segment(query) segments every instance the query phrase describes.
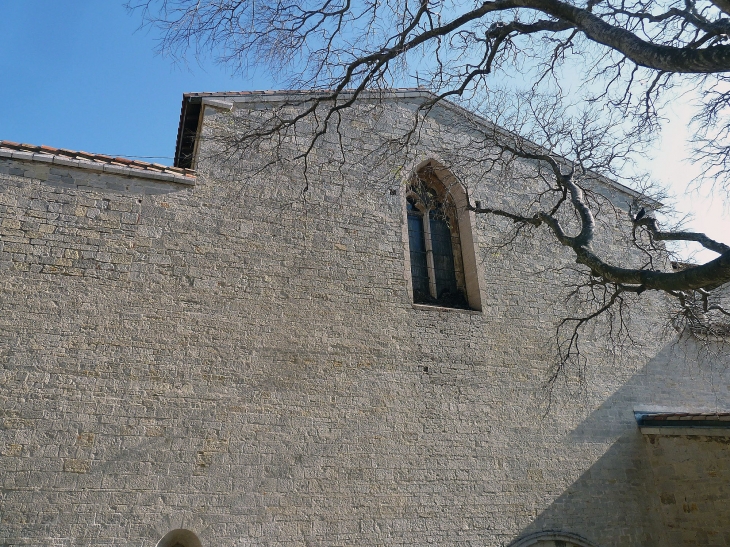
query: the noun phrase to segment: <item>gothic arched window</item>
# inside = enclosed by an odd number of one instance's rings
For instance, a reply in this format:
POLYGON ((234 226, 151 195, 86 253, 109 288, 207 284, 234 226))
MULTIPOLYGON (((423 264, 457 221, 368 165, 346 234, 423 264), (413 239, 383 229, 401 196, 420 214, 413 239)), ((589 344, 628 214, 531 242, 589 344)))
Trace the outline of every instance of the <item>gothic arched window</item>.
POLYGON ((456 308, 469 308, 469 301, 467 295, 459 227, 458 212, 452 196, 431 168, 428 166, 420 170, 408 187, 407 196, 407 215, 411 273, 414 302, 456 308))

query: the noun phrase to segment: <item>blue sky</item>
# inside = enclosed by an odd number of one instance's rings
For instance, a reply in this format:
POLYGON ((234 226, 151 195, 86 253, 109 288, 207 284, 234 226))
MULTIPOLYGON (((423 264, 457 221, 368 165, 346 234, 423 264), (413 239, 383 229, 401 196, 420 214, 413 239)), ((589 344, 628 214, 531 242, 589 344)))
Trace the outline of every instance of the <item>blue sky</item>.
POLYGON ((139 29, 141 17, 138 13, 129 14, 120 0, 1 0, 0 28, 0 98, 5 106, 0 122, 0 139, 130 157, 156 156, 149 161, 172 163, 183 92, 264 89, 277 86, 264 78, 248 79, 233 76, 208 61, 203 70, 194 60, 186 66, 177 66, 169 59, 155 54, 155 33, 139 29))
MULTIPOLYGON (((182 95, 185 91, 217 91, 279 88, 278 84, 262 75, 250 77, 233 76, 207 59, 203 68, 193 60, 187 65, 175 65, 172 60, 155 54, 155 32, 140 28, 140 13, 129 14, 120 0, 0 0, 2 10, 0 20, 0 97, 5 107, 0 122, 0 139, 136 158, 167 164, 172 164, 182 95)), ((680 210, 697 214, 687 228, 706 232, 712 237, 728 241, 728 218, 726 205, 721 198, 686 192, 686 185, 697 173, 697 167, 686 163, 689 105, 676 103, 662 141, 652 158, 646 158, 645 166, 679 196, 678 205, 680 210)), ((695 258, 701 261, 714 258, 714 253, 705 252, 695 258)))

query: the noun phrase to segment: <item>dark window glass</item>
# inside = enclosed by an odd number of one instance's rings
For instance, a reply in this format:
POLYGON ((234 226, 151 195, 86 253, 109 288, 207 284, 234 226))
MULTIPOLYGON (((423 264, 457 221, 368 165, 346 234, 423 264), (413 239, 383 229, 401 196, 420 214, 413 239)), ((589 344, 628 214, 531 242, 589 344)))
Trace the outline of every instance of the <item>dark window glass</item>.
POLYGON ((455 273, 451 235, 451 231, 448 224, 445 219, 441 218, 432 210, 430 213, 430 225, 437 296, 438 300, 449 302, 455 298, 458 293, 455 273))
POLYGON ((423 223, 423 218, 421 213, 409 199, 408 206, 408 226, 411 272, 413 285, 414 299, 415 302, 427 302, 430 296, 429 289, 429 281, 423 223))
POLYGON ((468 309, 464 288, 463 272, 457 270, 457 261, 460 257, 455 258, 455 252, 460 253, 458 238, 458 228, 449 223, 454 211, 449 216, 449 208, 454 206, 449 202, 443 202, 439 200, 435 190, 418 186, 407 199, 407 214, 411 271, 414 302, 416 303, 468 309), (424 229, 424 215, 427 215, 428 224, 424 229), (428 268, 432 263, 433 269, 428 268))

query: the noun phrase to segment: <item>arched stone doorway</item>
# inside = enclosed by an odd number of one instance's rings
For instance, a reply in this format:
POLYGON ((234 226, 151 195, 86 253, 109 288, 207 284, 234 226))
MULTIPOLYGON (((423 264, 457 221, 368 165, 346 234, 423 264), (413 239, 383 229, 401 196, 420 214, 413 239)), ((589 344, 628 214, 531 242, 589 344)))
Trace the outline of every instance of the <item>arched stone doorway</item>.
POLYGON ((189 530, 183 529, 176 529, 165 535, 158 543, 156 547, 202 547, 201 542, 195 534, 189 530))
POLYGON ((509 547, 598 547, 597 545, 582 537, 576 534, 564 532, 539 532, 519 539, 515 542, 511 543, 509 547))

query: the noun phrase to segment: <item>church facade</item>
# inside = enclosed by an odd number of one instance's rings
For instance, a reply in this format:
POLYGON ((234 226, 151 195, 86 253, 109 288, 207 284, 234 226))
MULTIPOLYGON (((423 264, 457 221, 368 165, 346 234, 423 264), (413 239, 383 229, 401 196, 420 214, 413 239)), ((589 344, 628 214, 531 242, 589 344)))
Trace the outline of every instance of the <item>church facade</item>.
MULTIPOLYGON (((401 89, 361 100, 329 129, 303 162, 296 156, 309 145, 306 130, 246 145, 245 154, 232 154, 226 143, 273 110, 308 97, 290 92, 185 94, 174 167, 2 141, 0 145, 0 468, 0 545, 131 546, 139 547, 416 545, 508 547, 730 546, 730 374, 722 357, 667 328, 665 302, 649 297, 631 311, 632 339, 619 350, 600 331, 582 341, 587 364, 579 381, 568 375, 547 392, 544 385, 554 358, 555 323, 570 312, 562 271, 574 262, 569 253, 543 236, 502 245, 507 224, 466 210, 466 200, 517 208, 530 192, 535 166, 523 161, 510 175, 485 171, 478 161, 478 120, 449 102, 436 105, 407 146, 389 147, 392 135, 403 135, 427 92, 401 89)), ((600 249, 607 257, 630 254, 617 224, 606 226, 600 249)), ((602 179, 600 192, 619 209, 639 197, 632 190, 602 179)))

